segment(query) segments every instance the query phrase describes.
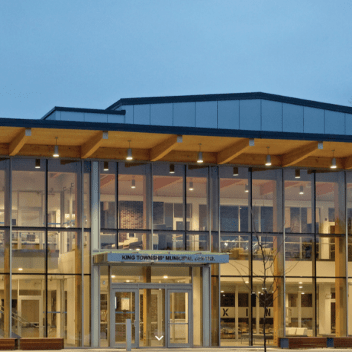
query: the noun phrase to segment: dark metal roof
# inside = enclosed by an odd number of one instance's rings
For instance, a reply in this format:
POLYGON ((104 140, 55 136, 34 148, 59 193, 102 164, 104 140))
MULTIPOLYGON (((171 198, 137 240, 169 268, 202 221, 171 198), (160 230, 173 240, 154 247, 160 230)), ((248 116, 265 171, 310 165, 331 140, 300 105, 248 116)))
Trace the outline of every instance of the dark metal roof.
POLYGON ((172 134, 179 135, 194 135, 207 136, 230 137, 253 138, 276 139, 326 141, 347 142, 352 143, 352 135, 317 134, 313 133, 274 132, 230 129, 204 128, 194 127, 165 126, 130 124, 91 122, 71 121, 32 119, 20 119, 0 118, 0 126, 5 127, 40 128, 57 129, 94 130, 99 131, 116 131, 129 132, 152 133, 172 134))
POLYGON ((42 120, 46 120, 53 112, 58 111, 74 112, 91 113, 107 114, 118 115, 125 115, 126 111, 124 110, 117 111, 113 110, 114 111, 109 111, 102 109, 94 109, 78 108, 60 107, 56 107, 56 106, 52 109, 41 118, 42 120))
POLYGON ((122 98, 107 108, 106 110, 110 110, 115 109, 121 106, 128 105, 155 104, 170 103, 193 102, 219 101, 230 100, 245 100, 260 99, 278 102, 323 109, 352 114, 352 107, 345 106, 325 103, 289 97, 278 95, 259 92, 255 92, 251 93, 243 93, 221 94, 198 95, 180 96, 151 97, 137 98, 122 98))

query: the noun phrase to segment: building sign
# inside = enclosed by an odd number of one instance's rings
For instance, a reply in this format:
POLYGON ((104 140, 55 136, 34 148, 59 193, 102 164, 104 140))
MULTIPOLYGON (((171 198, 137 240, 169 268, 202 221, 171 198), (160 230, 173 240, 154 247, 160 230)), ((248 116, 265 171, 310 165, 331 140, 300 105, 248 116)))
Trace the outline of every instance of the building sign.
POLYGON ((110 251, 112 252, 99 253, 94 255, 94 263, 97 264, 142 263, 162 263, 195 264, 212 264, 227 263, 229 262, 229 258, 228 254, 205 252, 197 252, 159 251, 110 251))

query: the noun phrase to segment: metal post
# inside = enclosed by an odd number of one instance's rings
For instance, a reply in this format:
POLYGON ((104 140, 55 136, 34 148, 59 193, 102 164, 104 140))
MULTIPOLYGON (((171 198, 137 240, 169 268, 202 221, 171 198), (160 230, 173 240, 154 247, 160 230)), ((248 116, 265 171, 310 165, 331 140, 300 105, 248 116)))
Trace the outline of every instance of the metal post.
POLYGON ((131 351, 131 346, 132 332, 131 319, 126 319, 126 351, 131 351))

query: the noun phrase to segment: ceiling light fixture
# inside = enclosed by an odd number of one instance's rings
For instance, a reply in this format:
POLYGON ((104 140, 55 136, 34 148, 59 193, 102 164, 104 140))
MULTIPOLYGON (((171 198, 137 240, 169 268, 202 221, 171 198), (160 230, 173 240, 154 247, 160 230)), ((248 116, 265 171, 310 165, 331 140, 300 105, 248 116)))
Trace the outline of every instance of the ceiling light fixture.
POLYGON ((57 143, 58 137, 54 137, 56 138, 56 145, 54 146, 54 150, 53 157, 59 157, 59 151, 57 143))
POLYGON ((332 169, 336 169, 337 167, 336 162, 336 158, 334 156, 334 151, 336 150, 332 150, 333 154, 333 158, 332 159, 330 168, 332 169))
POLYGON ((197 163, 203 163, 203 158, 201 150, 201 145, 203 144, 199 143, 199 149, 197 163))
POLYGON ((132 149, 130 148, 130 144, 131 140, 128 140, 129 144, 129 147, 127 151, 127 155, 126 160, 133 160, 132 153, 132 149))
POLYGON ((35 162, 35 168, 40 169, 41 165, 40 167, 40 159, 36 159, 35 162))
POLYGON ((233 167, 233 176, 238 176, 238 167, 233 167))
POLYGON ((169 172, 170 174, 174 174, 175 172, 175 165, 174 164, 170 164, 169 168, 169 172))
POLYGON ((193 185, 193 181, 190 181, 189 184, 189 191, 193 191, 194 189, 193 185))
POLYGON ((108 161, 104 161, 104 169, 102 170, 106 171, 109 171, 109 165, 108 161))
POLYGON ((249 192, 249 188, 247 184, 246 183, 244 190, 245 193, 248 193, 249 192))
POLYGON ((300 186, 300 189, 299 194, 302 195, 304 194, 303 186, 300 186))
POLYGON ((134 189, 136 188, 135 179, 132 179, 131 188, 134 189))
POLYGON ((273 165, 271 163, 271 157, 269 153, 269 148, 270 148, 268 145, 267 149, 267 153, 265 166, 269 166, 273 165))
POLYGON ((301 175, 300 177, 300 169, 295 169, 295 177, 296 179, 300 179, 301 175))

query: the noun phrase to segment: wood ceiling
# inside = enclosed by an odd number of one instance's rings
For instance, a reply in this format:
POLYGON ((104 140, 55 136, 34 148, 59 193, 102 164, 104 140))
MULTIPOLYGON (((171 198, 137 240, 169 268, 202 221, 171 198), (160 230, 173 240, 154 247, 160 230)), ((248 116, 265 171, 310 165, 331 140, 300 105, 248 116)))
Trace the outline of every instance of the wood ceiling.
POLYGON ((203 159, 205 164, 224 164, 254 166, 263 166, 268 152, 271 156, 272 167, 289 167, 330 168, 332 156, 336 158, 338 169, 352 169, 352 143, 330 141, 326 142, 279 139, 259 139, 190 135, 179 136, 170 134, 120 131, 111 131, 107 132, 81 129, 39 128, 0 127, 0 156, 19 156, 52 157, 57 136, 57 141, 61 158, 71 158, 117 160, 125 160, 130 140, 134 161, 158 161, 196 163, 199 149, 203 152, 203 159))

